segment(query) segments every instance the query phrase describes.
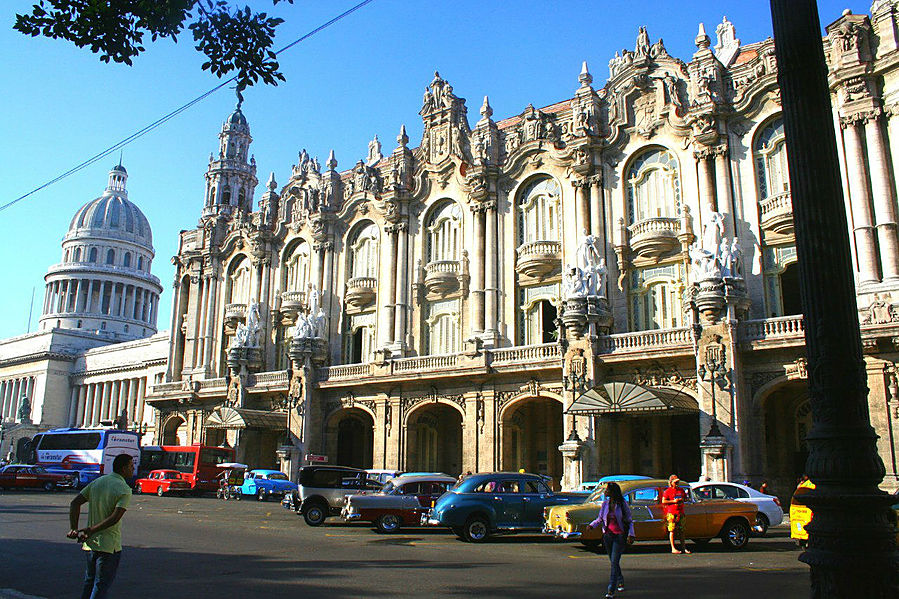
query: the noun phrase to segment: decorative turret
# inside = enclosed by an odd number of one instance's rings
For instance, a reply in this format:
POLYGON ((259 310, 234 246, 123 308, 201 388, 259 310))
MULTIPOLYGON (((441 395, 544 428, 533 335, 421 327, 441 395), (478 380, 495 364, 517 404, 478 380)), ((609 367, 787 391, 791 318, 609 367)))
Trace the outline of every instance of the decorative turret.
POLYGON ((424 126, 423 138, 421 146, 426 160, 434 164, 442 162, 451 155, 463 158, 467 155, 467 140, 471 131, 468 122, 465 100, 454 95, 452 86, 435 71, 434 78, 430 85, 426 88, 420 113, 423 118, 424 126))
POLYGON ((241 100, 236 108, 223 124, 219 137, 220 143, 218 158, 212 155, 206 175, 206 197, 203 217, 219 214, 230 214, 237 210, 251 213, 253 192, 257 184, 255 158, 247 158, 252 139, 248 123, 241 110, 241 100))
POLYGON ((391 165, 390 182, 395 188, 404 189, 410 189, 412 186, 412 175, 414 167, 414 159, 411 151, 408 147, 409 138, 406 132, 405 124, 402 124, 397 139, 397 146, 391 156, 391 165))
POLYGON ((600 125, 599 121, 600 109, 600 100, 592 85, 593 78, 588 69, 587 62, 584 60, 578 79, 580 86, 576 91, 572 105, 575 133, 579 136, 583 135, 596 136, 600 134, 600 125))
POLYGON ((480 110, 481 118, 478 122, 472 135, 472 149, 475 163, 479 165, 495 165, 499 163, 501 143, 499 131, 495 123, 492 119, 493 110, 489 104, 489 99, 485 95, 483 104, 480 110))

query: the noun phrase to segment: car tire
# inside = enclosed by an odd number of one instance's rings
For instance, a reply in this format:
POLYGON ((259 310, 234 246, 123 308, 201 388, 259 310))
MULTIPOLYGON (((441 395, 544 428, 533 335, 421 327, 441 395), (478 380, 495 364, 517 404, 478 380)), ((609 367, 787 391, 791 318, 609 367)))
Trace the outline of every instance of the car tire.
POLYGON ((267 500, 267 496, 264 490, 262 489, 258 489, 256 493, 256 497, 257 501, 264 502, 267 500))
POLYGON ((49 482, 44 483, 43 488, 46 491, 51 492, 56 490, 57 488, 56 484, 48 481, 49 482))
POLYGON ((486 541, 490 535, 489 523, 483 516, 471 516, 463 527, 463 537, 467 542, 478 543, 486 541))
POLYGON ((158 486, 156 492, 157 496, 162 497, 164 496, 164 490, 162 486, 158 486))
POLYGON ((748 524, 743 519, 733 519, 726 522, 723 528, 720 536, 727 550, 739 550, 744 548, 747 544, 749 539, 750 531, 748 524))
POLYGON ((376 526, 379 532, 384 533, 390 533, 397 532, 401 527, 402 522, 400 518, 393 514, 386 514, 379 517, 376 522, 376 526))
POLYGON ((302 511, 304 519, 307 525, 312 526, 321 526, 324 522, 327 516, 327 509, 320 504, 316 503, 311 505, 302 511))
POLYGON ((136 494, 142 494, 142 488, 140 484, 136 484, 135 486, 134 484, 133 493, 136 494))
POLYGON ((760 512, 758 512, 756 520, 756 525, 753 529, 753 532, 756 536, 763 537, 765 536, 770 525, 770 521, 766 515, 760 512))

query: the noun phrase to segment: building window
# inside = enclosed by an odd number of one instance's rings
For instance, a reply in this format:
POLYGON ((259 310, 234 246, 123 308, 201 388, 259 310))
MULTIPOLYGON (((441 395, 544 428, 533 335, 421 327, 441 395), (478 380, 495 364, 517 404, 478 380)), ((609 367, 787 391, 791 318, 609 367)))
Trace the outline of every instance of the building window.
POLYGON ((131 265, 131 254, 130 252, 126 252, 123 259, 123 266, 126 267, 130 267, 131 265))
POLYGON ((232 265, 231 272, 229 276, 230 284, 230 291, 228 303, 236 303, 247 304, 250 295, 251 269, 249 260, 241 257, 236 263, 232 265))
POLYGON ((102 321, 101 324, 101 330, 106 330, 107 325, 106 321, 102 321))
POLYGON ((284 289, 288 291, 305 291, 309 278, 310 252, 309 245, 305 240, 301 240, 291 251, 286 260, 287 269, 284 289))
POLYGON ((106 265, 110 265, 114 264, 115 259, 115 255, 114 251, 111 249, 107 251, 106 260, 106 265))
POLYGON ((783 122, 781 118, 777 118, 764 128, 758 136, 753 147, 757 173, 757 183, 760 201, 789 191, 789 178, 783 122))
POLYGON ((371 361, 373 357, 374 347, 375 343, 374 330, 371 326, 360 326, 353 329, 349 339, 347 355, 348 363, 355 364, 371 361))
POLYGON ((560 206, 561 190, 559 184, 553 179, 547 177, 539 179, 527 186, 519 196, 519 245, 537 241, 560 241, 560 206))
POLYGON ((143 270, 143 257, 138 257, 137 264, 137 269, 139 270, 143 270))
POLYGON ((378 269, 380 260, 378 240, 379 236, 377 225, 369 224, 358 232, 350 246, 350 270, 352 278, 363 277, 377 278, 378 269))
POLYGON ((670 264, 662 266, 635 269, 631 275, 630 306, 631 330, 647 330, 677 328, 682 324, 683 274, 681 264, 670 264))
POLYGON ((459 321, 458 304, 455 300, 448 303, 441 302, 436 308, 432 307, 431 317, 427 319, 426 354, 435 355, 445 355, 457 353, 460 349, 461 341, 461 330, 459 321))
POLYGON ((680 188, 677 162, 672 153, 659 147, 643 153, 634 160, 627 172, 628 216, 629 224, 652 218, 666 217, 672 218, 677 216, 680 208, 680 188))
POLYGON ((77 328, 82 328, 82 320, 77 320, 76 327, 77 328))
POLYGON ((94 263, 96 263, 98 259, 98 252, 97 248, 90 248, 89 253, 89 262, 94 263))
POLYGON ((80 247, 76 247, 74 251, 74 258, 73 258, 75 262, 80 262, 82 257, 82 252, 80 247))
POLYGON ((765 247, 762 253, 762 261, 765 292, 766 318, 801 314, 803 313, 799 290, 797 257, 795 245, 788 245, 765 247))
POLYGON ((427 248, 428 262, 445 261, 458 261, 461 248, 462 210, 456 202, 447 201, 438 206, 432 213, 427 225, 427 248))
POLYGON ((124 327, 124 332, 127 333, 129 332, 129 325, 125 324, 124 327))

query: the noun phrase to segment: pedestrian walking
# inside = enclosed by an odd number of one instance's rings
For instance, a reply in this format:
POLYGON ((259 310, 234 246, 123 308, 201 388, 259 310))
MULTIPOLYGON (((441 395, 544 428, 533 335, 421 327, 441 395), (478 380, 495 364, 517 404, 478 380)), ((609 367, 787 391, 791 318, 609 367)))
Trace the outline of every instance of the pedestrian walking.
POLYGON ((770 494, 769 491, 769 487, 768 482, 767 480, 763 480, 759 487, 759 491, 764 494, 770 494))
POLYGON ((132 492, 127 480, 134 475, 134 464, 132 456, 121 453, 114 458, 112 473, 102 476, 88 484, 70 503, 70 530, 66 537, 82 542, 87 561, 81 599, 104 599, 116 575, 122 553, 121 534, 121 519, 130 503, 132 492), (79 529, 81 505, 88 503, 88 527, 79 529))
POLYGON ((685 514, 684 505, 686 498, 686 491, 678 486, 679 478, 675 473, 669 477, 668 488, 662 493, 662 503, 668 531, 671 550, 672 554, 691 553, 686 547, 685 538, 685 514), (675 545, 675 536, 679 539, 681 549, 677 549, 675 545))
POLYGON ((631 545, 635 539, 633 523, 631 512, 622 495, 621 489, 617 483, 611 481, 606 488, 606 497, 601 505, 598 517, 587 526, 592 529, 600 527, 603 533, 603 543, 610 560, 611 569, 609 582, 605 598, 612 598, 616 592, 624 592, 623 577, 620 566, 620 560, 626 544, 631 545))

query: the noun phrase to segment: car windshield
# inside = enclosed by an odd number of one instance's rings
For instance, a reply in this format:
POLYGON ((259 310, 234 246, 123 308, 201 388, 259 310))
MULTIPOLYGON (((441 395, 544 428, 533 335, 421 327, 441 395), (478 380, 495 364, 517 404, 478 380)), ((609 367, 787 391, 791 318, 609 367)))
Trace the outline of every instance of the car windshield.
POLYGON ((394 494, 398 492, 398 487, 394 484, 393 480, 390 480, 381 487, 380 492, 386 494, 394 494))
POLYGON ((179 479, 181 478, 180 473, 174 472, 167 472, 163 474, 163 478, 166 479, 179 479))
POLYGON ((273 473, 268 475, 267 478, 270 480, 288 480, 288 477, 283 473, 277 472, 279 473, 273 473))
POLYGON ((599 503, 603 501, 605 497, 605 493, 606 483, 601 483, 596 486, 594 491, 589 495, 586 501, 588 503, 592 502, 599 503))

